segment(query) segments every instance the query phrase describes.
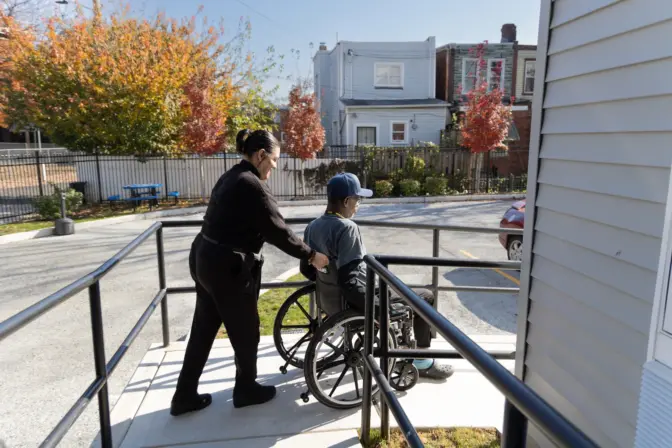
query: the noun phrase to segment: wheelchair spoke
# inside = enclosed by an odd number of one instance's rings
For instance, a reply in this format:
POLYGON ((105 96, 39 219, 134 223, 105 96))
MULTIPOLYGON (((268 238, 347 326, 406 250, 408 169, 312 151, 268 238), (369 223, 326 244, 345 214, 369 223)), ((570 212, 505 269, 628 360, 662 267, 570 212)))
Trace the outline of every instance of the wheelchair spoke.
POLYGON ((346 373, 349 369, 347 365, 346 365, 345 369, 342 371, 338 379, 334 385, 330 393, 329 392, 329 397, 332 397, 334 392, 344 377, 346 373))
POLYGON ((339 366, 345 364, 346 361, 344 359, 342 360, 329 362, 322 366, 318 369, 318 377, 319 379, 326 369, 327 369, 339 366))
POLYGON ((295 303, 300 309, 303 313, 308 319, 311 323, 313 320, 313 319, 301 304, 298 300, 295 303))
POLYGON ((307 341, 312 335, 311 333, 307 333, 307 334, 300 338, 298 342, 288 350, 286 352, 292 354, 289 356, 293 356, 293 351, 298 350, 298 347, 303 343, 307 341))
POLYGON ((331 348, 337 353, 343 356, 347 356, 347 354, 341 349, 335 346, 328 341, 326 340, 324 340, 325 345, 329 346, 331 348))

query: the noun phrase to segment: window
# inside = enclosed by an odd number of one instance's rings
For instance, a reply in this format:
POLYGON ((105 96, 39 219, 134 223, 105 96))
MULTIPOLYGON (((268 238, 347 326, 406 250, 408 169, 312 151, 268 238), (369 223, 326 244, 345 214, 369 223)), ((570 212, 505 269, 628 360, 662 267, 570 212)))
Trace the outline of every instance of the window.
POLYGON ((403 88, 403 83, 404 67, 403 63, 374 63, 374 87, 387 88, 403 88))
POLYGON ((528 95, 533 95, 534 89, 535 68, 536 64, 536 60, 526 60, 524 66, 524 75, 523 94, 528 95))
MULTIPOLYGON (((462 93, 465 94, 472 90, 481 82, 481 72, 485 70, 479 70, 479 60, 474 58, 464 58, 462 62, 462 93)), ((502 89, 504 85, 505 59, 487 59, 487 79, 489 91, 496 88, 502 89)))
POLYGON ((281 143, 284 144, 286 140, 286 137, 285 132, 281 132, 280 134, 281 138, 281 143))
POLYGON ((462 93, 465 94, 474 89, 478 83, 479 74, 478 65, 478 59, 470 58, 463 59, 462 76, 462 93))
POLYGON ((488 59, 488 72, 487 76, 488 86, 488 90, 499 89, 504 90, 504 69, 505 63, 504 59, 488 59))
POLYGON ((356 144, 359 146, 376 146, 377 128, 374 126, 356 126, 356 144))
POLYGON ((407 143, 407 122, 401 121, 392 121, 391 124, 391 143, 396 144, 407 143))

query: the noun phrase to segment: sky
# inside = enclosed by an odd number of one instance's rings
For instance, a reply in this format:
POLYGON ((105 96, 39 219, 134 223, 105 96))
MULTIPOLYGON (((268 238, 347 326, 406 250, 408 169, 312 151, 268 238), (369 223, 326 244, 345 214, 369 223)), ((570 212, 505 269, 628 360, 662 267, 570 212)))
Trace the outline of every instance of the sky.
MULTIPOLYGON (((276 102, 285 102, 292 81, 285 79, 312 76, 312 56, 309 44, 314 43, 313 54, 321 42, 325 42, 329 50, 333 48, 338 39, 344 41, 422 41, 435 35, 437 47, 447 43, 500 42, 502 23, 513 23, 517 24, 517 37, 520 44, 537 44, 540 0, 441 0, 337 0, 328 2, 320 0, 131 0, 133 14, 153 16, 158 10, 173 18, 191 17, 203 5, 203 14, 216 23, 223 17, 226 29, 234 34, 241 17, 249 18, 252 25, 252 36, 248 50, 263 55, 271 44, 277 53, 285 55, 283 73, 276 72, 267 82, 267 87, 279 86, 276 102), (301 51, 298 60, 293 56, 292 49, 301 51)), ((102 0, 105 10, 113 0, 102 0)), ((90 4, 92 0, 79 0, 84 5, 90 4)))

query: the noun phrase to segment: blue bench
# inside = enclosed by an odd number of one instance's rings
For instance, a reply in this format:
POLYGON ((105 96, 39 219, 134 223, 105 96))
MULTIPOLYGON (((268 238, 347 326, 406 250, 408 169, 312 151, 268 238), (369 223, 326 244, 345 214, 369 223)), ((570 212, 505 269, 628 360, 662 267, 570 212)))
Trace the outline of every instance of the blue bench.
POLYGON ((138 204, 142 201, 148 201, 149 207, 152 211, 152 207, 157 200, 159 199, 157 195, 145 195, 141 196, 137 196, 124 199, 133 203, 133 210, 135 211, 137 208, 138 204))
POLYGON ((167 195, 169 197, 174 197, 175 199, 175 203, 177 204, 180 194, 180 192, 178 191, 170 191, 172 192, 168 192, 167 195))

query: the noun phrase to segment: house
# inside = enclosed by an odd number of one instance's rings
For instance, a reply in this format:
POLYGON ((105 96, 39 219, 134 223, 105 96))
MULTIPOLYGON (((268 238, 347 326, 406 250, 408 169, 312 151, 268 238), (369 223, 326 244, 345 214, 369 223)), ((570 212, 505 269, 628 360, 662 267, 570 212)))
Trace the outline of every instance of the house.
MULTIPOLYGON (((499 43, 486 43, 483 56, 487 63, 486 74, 489 88, 501 88, 504 92, 504 104, 511 104, 512 99, 513 122, 509 132, 509 153, 491 153, 491 166, 501 175, 505 176, 511 174, 518 175, 527 171, 529 141, 530 113, 530 96, 520 98, 518 91, 525 73, 525 58, 521 63, 521 56, 531 59, 535 57, 535 46, 520 46, 517 41, 517 29, 515 24, 507 23, 501 27, 501 38, 499 43)), ((478 59, 474 52, 481 43, 450 43, 437 48, 436 79, 437 98, 449 102, 451 113, 465 112, 465 96, 479 81, 478 59)), ((533 72, 533 65, 528 64, 528 74, 533 72)), ((534 86, 528 78, 527 87, 534 86)))
POLYGON ((288 106, 280 106, 275 113, 273 121, 276 126, 273 132, 274 137, 281 143, 281 146, 284 146, 285 140, 285 135, 284 128, 287 117, 289 110, 288 106))
MULTIPOLYGON (((672 445, 672 308, 669 304, 672 206, 670 187, 672 116, 672 3, 667 0, 542 0, 534 88, 524 250, 519 301, 516 375, 602 447, 668 447, 672 445)), ((528 446, 553 446, 536 426, 529 424, 528 446)))
POLYGON ((447 112, 447 102, 435 98, 435 38, 430 36, 427 40, 419 42, 358 42, 340 41, 329 51, 323 42, 314 58, 315 90, 326 134, 327 145, 409 146, 425 142, 439 143, 441 130, 445 127, 447 112))

